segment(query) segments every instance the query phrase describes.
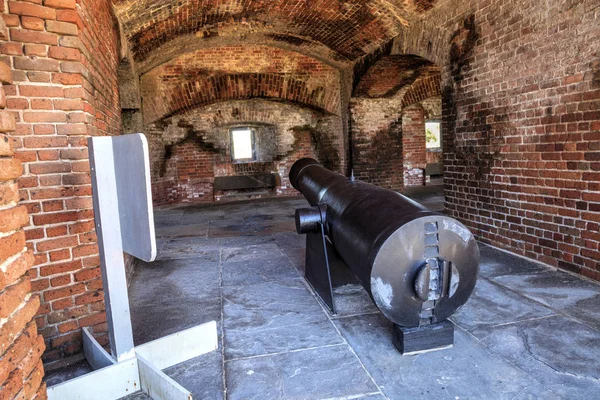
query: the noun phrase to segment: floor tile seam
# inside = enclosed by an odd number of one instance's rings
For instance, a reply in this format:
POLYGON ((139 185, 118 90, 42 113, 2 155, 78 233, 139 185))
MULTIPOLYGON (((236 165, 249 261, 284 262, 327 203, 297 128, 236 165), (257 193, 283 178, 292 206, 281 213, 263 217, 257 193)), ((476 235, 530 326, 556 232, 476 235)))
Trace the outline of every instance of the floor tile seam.
POLYGON ((385 399, 389 400, 390 399, 386 396, 381 388, 364 364, 353 348, 348 342, 345 336, 341 332, 332 319, 328 311, 322 303, 322 302, 318 300, 317 296, 311 285, 307 283, 305 278, 303 282, 315 300, 319 305, 321 309, 324 314, 336 331, 338 335, 343 341, 347 347, 354 356, 371 381, 375 386, 379 392, 385 399))
MULTIPOLYGON (((541 320, 546 319, 560 317, 563 315, 554 313, 555 314, 553 314, 537 317, 528 318, 520 320, 503 323, 491 325, 478 325, 475 329, 480 328, 478 327, 489 328, 496 328, 503 327, 520 324, 522 323, 541 320)), ((462 328, 466 329, 466 327, 462 328)))
POLYGON ((559 271, 570 275, 582 281, 588 282, 598 286, 600 286, 600 282, 588 277, 569 270, 564 269, 547 264, 537 260, 533 259, 527 257, 493 245, 477 240, 478 245, 484 245, 498 251, 510 256, 513 256, 548 269, 548 271, 541 271, 544 272, 555 272, 559 271))
MULTIPOLYGON (((327 322, 327 318, 322 320, 311 320, 285 325, 271 327, 267 327, 263 329, 255 330, 251 331, 251 333, 261 333, 280 329, 285 328, 291 328, 298 327, 311 324, 327 322)), ((224 324, 224 329, 228 330, 229 331, 241 331, 238 329, 226 328, 224 324)))
POLYGON ((555 315, 560 315, 569 319, 571 319, 595 331, 600 333, 600 326, 596 327, 588 322, 568 313, 566 310, 561 310, 549 305, 545 304, 534 298, 529 297, 527 294, 521 293, 511 288, 490 280, 484 277, 479 278, 485 280, 489 283, 506 290, 528 300, 533 302, 546 308, 556 313, 555 315))
POLYGON ((364 397, 377 395, 383 393, 377 392, 367 392, 369 393, 364 393, 353 395, 339 397, 335 397, 321 398, 317 400, 352 400, 364 398, 364 397))
POLYGON ((545 389, 549 390, 546 386, 533 375, 529 373, 522 368, 514 362, 510 360, 503 355, 492 350, 484 341, 479 339, 459 324, 455 323, 456 327, 462 331, 468 336, 472 338, 476 343, 481 345, 485 350, 490 355, 498 357, 509 365, 518 370, 522 372, 525 376, 529 377, 532 381, 540 385, 545 389))
POLYGON ((337 347, 341 347, 345 345, 345 343, 337 343, 339 344, 334 344, 310 347, 285 351, 269 353, 251 356, 234 358, 228 360, 224 359, 225 364, 233 362, 250 360, 271 357, 288 354, 300 353, 303 352, 324 349, 337 347))
POLYGON ((355 314, 341 315, 329 316, 329 318, 333 321, 341 320, 343 319, 357 317, 373 315, 377 315, 381 314, 381 312, 377 310, 373 310, 375 311, 360 313, 355 314))

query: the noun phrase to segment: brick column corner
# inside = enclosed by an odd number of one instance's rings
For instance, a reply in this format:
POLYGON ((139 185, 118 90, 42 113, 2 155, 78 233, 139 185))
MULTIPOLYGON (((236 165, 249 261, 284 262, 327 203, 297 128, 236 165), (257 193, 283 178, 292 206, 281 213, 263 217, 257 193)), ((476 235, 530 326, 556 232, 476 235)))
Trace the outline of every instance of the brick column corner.
POLYGON ((45 347, 43 337, 38 334, 37 327, 33 319, 41 305, 38 295, 33 295, 28 270, 33 264, 33 255, 26 247, 23 227, 29 225, 29 218, 26 207, 19 204, 20 200, 16 180, 22 175, 23 169, 20 161, 15 158, 11 142, 5 133, 16 130, 15 118, 13 114, 6 110, 6 97, 3 85, 12 83, 12 72, 5 63, 0 62, 0 284, 0 400, 17 399, 46 399, 46 387, 42 380, 44 373, 41 357, 45 347))

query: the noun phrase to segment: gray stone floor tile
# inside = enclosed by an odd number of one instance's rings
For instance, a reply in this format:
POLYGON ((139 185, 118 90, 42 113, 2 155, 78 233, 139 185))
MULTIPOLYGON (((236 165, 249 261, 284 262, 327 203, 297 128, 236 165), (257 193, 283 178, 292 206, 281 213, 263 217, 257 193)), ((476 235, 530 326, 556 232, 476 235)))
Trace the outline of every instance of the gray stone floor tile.
POLYGON ((219 261, 219 240, 214 238, 187 238, 185 239, 173 239, 166 243, 157 256, 157 260, 191 258, 201 258, 207 261, 219 261))
POLYGON ((355 396, 378 391, 366 372, 346 345, 329 347, 226 362, 226 368, 228 399, 268 399, 272 400, 281 399, 302 399, 313 400, 330 398, 355 396))
POLYGON ((271 235, 256 235, 252 236, 244 236, 224 237, 219 239, 219 244, 222 249, 234 247, 237 248, 241 247, 257 245, 266 243, 275 242, 275 238, 271 235))
POLYGON ((220 400, 224 399, 223 364, 221 349, 184 362, 168 368, 164 370, 166 374, 186 389, 191 392, 195 400, 220 400))
POLYGON ((535 300, 549 307, 576 318, 588 324, 596 329, 600 330, 600 285, 582 279, 567 273, 558 271, 528 275, 509 275, 492 278, 494 281, 527 297, 535 300))
POLYGON ((155 229, 156 228, 168 226, 175 226, 179 225, 182 218, 183 213, 171 213, 167 214, 159 214, 154 216, 155 229))
POLYGON ((471 297, 463 307, 450 318, 459 325, 469 331, 477 337, 481 339, 481 335, 486 332, 480 329, 486 326, 503 324, 556 314, 552 310, 536 302, 523 297, 502 287, 480 278, 471 297))
POLYGON ((322 346, 340 344, 344 342, 330 321, 324 320, 293 325, 276 326, 272 327, 268 326, 263 329, 246 330, 243 326, 237 329, 225 329, 225 356, 227 360, 270 354, 279 353, 322 346))
POLYGON ((266 282, 249 285, 223 287, 223 308, 225 329, 253 331, 261 331, 267 328, 271 328, 325 320, 325 314, 305 285, 299 278, 293 280, 266 282))
POLYGON ((254 224, 245 222, 241 217, 238 219, 211 220, 209 225, 208 236, 212 238, 247 236, 256 235, 256 228, 254 224))
POLYGON ((153 400, 152 397, 148 396, 145 392, 141 391, 137 391, 137 392, 121 398, 118 400, 153 400))
POLYGON ((295 231, 291 232, 285 232, 277 233, 274 235, 277 242, 280 247, 285 250, 288 249, 305 249, 306 245, 306 236, 298 234, 295 231))
POLYGON ((486 277, 492 277, 506 275, 532 274, 556 270, 542 264, 531 261, 525 259, 494 248, 483 243, 479 243, 480 255, 480 275, 486 277))
POLYGON ((541 384, 536 384, 538 385, 533 385, 527 388, 517 396, 514 400, 562 400, 560 399, 568 400, 568 398, 563 397, 554 392, 550 391, 541 384))
POLYGON ((529 386, 536 383, 532 378, 500 357, 493 354, 462 330, 456 328, 454 348, 411 356, 401 356, 392 344, 391 323, 380 315, 368 315, 338 319, 335 323, 384 393, 389 399, 454 399, 458 398, 487 399, 512 399, 529 386))
POLYGON ((295 230, 295 220, 287 220, 285 221, 258 222, 257 221, 254 225, 257 234, 261 235, 268 234, 270 235, 283 232, 287 232, 295 230))
POLYGON ((295 279, 299 278, 298 270, 296 270, 287 256, 280 254, 274 254, 273 257, 258 258, 237 262, 228 262, 222 264, 222 282, 223 286, 240 285, 254 284, 255 283, 295 279))
POLYGON ((274 257, 281 257, 284 255, 275 241, 265 243, 240 247, 233 247, 223 248, 221 251, 221 262, 225 264, 228 263, 238 263, 247 261, 262 260, 268 259, 274 257))
POLYGON ((156 228, 156 237, 206 237, 208 233, 209 222, 205 222, 198 224, 181 225, 169 226, 162 226, 156 228))
POLYGON ((513 363, 536 379, 548 390, 568 399, 599 399, 600 389, 600 333, 584 325, 563 316, 555 316, 532 321, 528 321, 490 329, 490 333, 483 342, 493 352, 513 363))
POLYGON ((221 316, 220 272, 218 262, 207 262, 201 258, 182 259, 159 261, 151 263, 141 263, 136 270, 129 292, 130 296, 131 315, 135 344, 141 344, 196 325, 214 320, 220 321, 221 316))
POLYGON ((366 290, 359 284, 349 284, 334 289, 334 299, 337 313, 334 318, 351 315, 370 313, 379 313, 379 312, 366 290))
POLYGON ((64 367, 58 369, 46 371, 44 379, 48 387, 61 383, 65 381, 73 379, 91 372, 94 370, 89 363, 85 359, 80 361, 72 363, 64 367))

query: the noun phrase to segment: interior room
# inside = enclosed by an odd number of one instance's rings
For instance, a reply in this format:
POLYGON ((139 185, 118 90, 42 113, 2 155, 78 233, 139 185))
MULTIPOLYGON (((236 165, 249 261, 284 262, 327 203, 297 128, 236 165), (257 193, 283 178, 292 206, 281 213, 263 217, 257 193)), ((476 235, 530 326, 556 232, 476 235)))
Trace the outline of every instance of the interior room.
POLYGON ((594 0, 75 0, 0 0, 0 385, 0 399, 341 399, 597 399, 600 392, 600 111, 600 2, 594 0))

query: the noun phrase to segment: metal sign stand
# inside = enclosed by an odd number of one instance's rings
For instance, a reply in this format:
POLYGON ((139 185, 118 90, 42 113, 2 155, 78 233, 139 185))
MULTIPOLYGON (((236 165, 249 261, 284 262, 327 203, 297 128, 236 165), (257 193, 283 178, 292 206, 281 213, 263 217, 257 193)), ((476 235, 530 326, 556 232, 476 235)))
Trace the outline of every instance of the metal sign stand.
POLYGON ((216 321, 212 321, 139 346, 134 347, 123 252, 149 262, 156 258, 156 249, 153 212, 150 185, 150 172, 147 140, 142 133, 115 137, 95 137, 88 140, 92 178, 94 207, 110 341, 111 355, 98 343, 87 328, 83 328, 84 355, 95 371, 91 373, 48 388, 48 400, 115 400, 141 390, 156 400, 192 400, 192 394, 161 371, 166 368, 217 349, 218 345, 216 321))

